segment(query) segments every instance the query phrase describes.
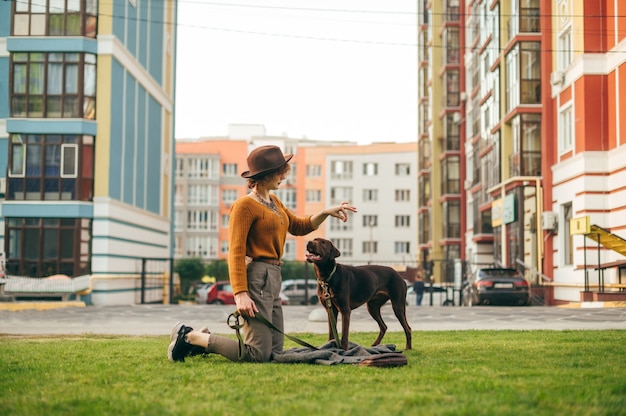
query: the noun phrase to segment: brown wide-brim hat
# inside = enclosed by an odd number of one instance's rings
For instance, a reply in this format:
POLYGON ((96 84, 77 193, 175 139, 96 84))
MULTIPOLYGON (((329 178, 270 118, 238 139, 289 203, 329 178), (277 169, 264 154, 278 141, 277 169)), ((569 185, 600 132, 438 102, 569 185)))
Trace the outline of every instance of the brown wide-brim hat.
POLYGON ((293 156, 293 154, 284 155, 278 146, 267 145, 265 146, 261 146, 251 151, 247 158, 248 170, 242 173, 241 177, 248 179, 257 177, 269 172, 277 169, 283 166, 290 161, 293 156))

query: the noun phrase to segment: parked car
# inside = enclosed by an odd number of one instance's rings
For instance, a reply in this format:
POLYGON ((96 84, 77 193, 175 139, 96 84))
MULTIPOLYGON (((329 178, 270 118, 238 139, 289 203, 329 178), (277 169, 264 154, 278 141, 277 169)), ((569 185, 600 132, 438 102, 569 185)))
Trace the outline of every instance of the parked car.
POLYGON ((281 298, 285 301, 283 295, 287 297, 289 304, 293 305, 296 304, 317 304, 319 301, 317 294, 317 289, 318 285, 316 279, 309 279, 308 281, 304 279, 290 279, 282 282, 281 289, 281 298))
POLYGON ((479 268, 464 285, 462 289, 463 293, 463 302, 464 306, 499 304, 530 305, 530 288, 528 283, 517 269, 507 268, 491 267, 489 268, 479 268))
POLYGON ((206 303, 211 304, 224 304, 233 305, 235 304, 233 291, 232 287, 228 281, 221 281, 215 283, 211 285, 207 292, 206 303))
POLYGON ((197 284, 195 289, 196 297, 196 303, 199 304, 203 304, 207 303, 207 295, 209 290, 214 283, 200 283, 202 284, 197 284))

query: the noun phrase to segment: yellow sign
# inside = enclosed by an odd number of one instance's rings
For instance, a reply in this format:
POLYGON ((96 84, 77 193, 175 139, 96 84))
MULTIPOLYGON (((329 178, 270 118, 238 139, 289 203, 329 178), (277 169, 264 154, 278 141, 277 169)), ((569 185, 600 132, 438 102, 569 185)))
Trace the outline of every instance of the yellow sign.
POLYGON ((502 226, 503 205, 503 201, 502 199, 498 199, 493 201, 491 207, 491 211, 492 227, 502 226))
POLYGON ((585 216, 583 217, 579 217, 570 219, 570 235, 585 234, 590 234, 590 216, 585 216))

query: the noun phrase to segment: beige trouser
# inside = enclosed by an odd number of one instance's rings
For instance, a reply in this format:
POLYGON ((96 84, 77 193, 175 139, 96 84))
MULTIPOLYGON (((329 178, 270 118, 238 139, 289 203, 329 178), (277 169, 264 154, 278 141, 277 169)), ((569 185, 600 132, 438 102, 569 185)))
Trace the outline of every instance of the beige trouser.
MULTIPOLYGON (((282 331, 284 330, 283 315, 280 293, 282 279, 280 266, 273 265, 259 261, 253 261, 247 267, 248 291, 251 298, 255 303, 261 315, 282 331)), ((255 362, 268 362, 271 358, 272 353, 279 353, 283 351, 284 338, 283 334, 271 329, 264 324, 254 319, 247 319, 244 324, 242 331, 244 335, 245 351, 242 361, 255 362)), ((238 361, 239 341, 218 335, 211 334, 207 351, 211 353, 218 353, 233 361, 238 361)))

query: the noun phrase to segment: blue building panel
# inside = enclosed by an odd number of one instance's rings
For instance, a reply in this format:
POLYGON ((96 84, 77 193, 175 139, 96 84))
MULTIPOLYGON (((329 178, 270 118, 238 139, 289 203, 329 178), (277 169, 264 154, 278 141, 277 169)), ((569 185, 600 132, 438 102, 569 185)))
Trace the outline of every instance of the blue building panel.
POLYGON ((129 2, 126 0, 113 0, 113 35, 116 37, 124 44, 126 39, 125 25, 126 17, 126 4, 129 2))
POLYGON ((97 54, 97 42, 95 39, 83 38, 63 38, 61 37, 47 38, 12 37, 7 39, 7 50, 10 52, 38 52, 42 51, 51 52, 80 52, 97 54))
POLYGON ((6 175, 8 163, 8 146, 9 144, 8 137, 3 137, 5 138, 0 138, 0 177, 5 177, 6 175))
POLYGON ((14 217, 21 218, 93 218, 93 204, 89 203, 56 203, 48 201, 44 204, 38 204, 18 202, 4 202, 2 205, 2 211, 3 217, 8 218, 14 217))
MULTIPOLYGON (((139 23, 138 21, 139 29, 138 36, 140 45, 150 45, 150 40, 148 30, 149 15, 148 13, 150 9, 151 4, 147 2, 140 2, 139 7, 139 23)), ((147 68, 148 47, 139 47, 137 59, 142 67, 147 68)))
POLYGON ((11 30, 11 22, 12 2, 8 1, 0 1, 0 37, 6 37, 10 36, 11 30))
POLYGON ((70 119, 66 120, 60 119, 9 119, 7 122, 7 131, 10 133, 14 132, 18 133, 39 134, 65 134, 88 135, 95 136, 97 131, 97 122, 94 121, 70 119))
POLYGON ((111 95, 112 99, 111 106, 110 145, 109 196, 114 199, 121 200, 122 166, 121 151, 122 147, 124 130, 123 131, 124 115, 123 101, 124 93, 124 69, 118 61, 114 59, 112 65, 111 95))
MULTIPOLYGON (((138 15, 136 7, 129 6, 128 8, 126 21, 127 25, 126 32, 127 35, 126 40, 126 48, 133 56, 137 57, 137 21, 138 15)), ((142 3, 141 1, 137 3, 142 3)))
POLYGON ((160 169, 161 165, 162 139, 162 110, 160 105, 151 95, 149 98, 148 111, 149 116, 148 133, 147 187, 147 204, 146 209, 160 215, 161 173, 160 169))
POLYGON ((137 83, 130 73, 126 73, 125 110, 124 132, 125 131, 123 143, 123 182, 122 186, 123 192, 122 201, 130 205, 134 205, 134 190, 135 178, 134 168, 135 162, 135 140, 136 136, 135 131, 135 124, 137 120, 136 113, 136 94, 135 94, 137 83))
POLYGON ((148 71, 155 80, 163 87, 163 56, 166 54, 163 48, 164 30, 164 23, 165 19, 163 7, 155 7, 151 10, 150 29, 150 38, 148 44, 150 48, 150 60, 148 68, 148 71))
POLYGON ((135 205, 140 208, 145 209, 145 203, 146 197, 145 193, 146 189, 146 166, 147 136, 146 121, 147 119, 146 102, 148 95, 144 88, 140 86, 138 90, 137 109, 137 134, 136 163, 135 170, 136 174, 135 189, 135 205))
MULTIPOLYGON (((0 76, 0 118, 8 118, 10 114, 9 101, 9 76, 0 76)), ((9 59, 2 57, 0 60, 0 74, 9 74, 9 59)))

